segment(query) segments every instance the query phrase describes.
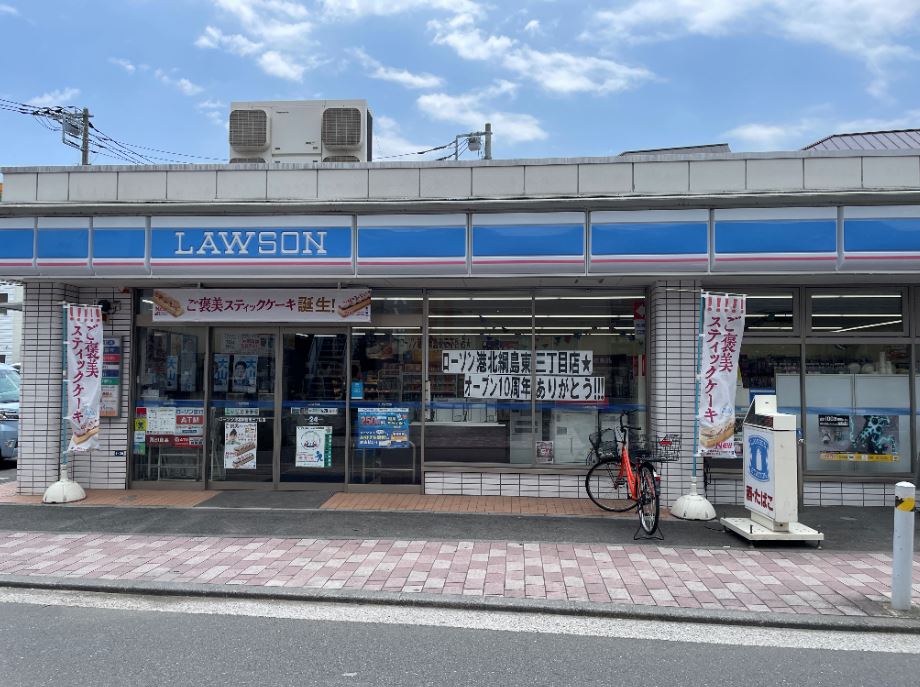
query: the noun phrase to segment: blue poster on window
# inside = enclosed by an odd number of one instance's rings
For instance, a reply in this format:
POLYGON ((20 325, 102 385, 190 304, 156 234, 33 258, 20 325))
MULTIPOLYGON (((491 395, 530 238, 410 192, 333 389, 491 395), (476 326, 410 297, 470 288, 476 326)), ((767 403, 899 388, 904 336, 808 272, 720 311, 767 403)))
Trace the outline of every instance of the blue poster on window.
POLYGON ((357 448, 409 448, 409 408, 358 408, 358 425, 357 448))

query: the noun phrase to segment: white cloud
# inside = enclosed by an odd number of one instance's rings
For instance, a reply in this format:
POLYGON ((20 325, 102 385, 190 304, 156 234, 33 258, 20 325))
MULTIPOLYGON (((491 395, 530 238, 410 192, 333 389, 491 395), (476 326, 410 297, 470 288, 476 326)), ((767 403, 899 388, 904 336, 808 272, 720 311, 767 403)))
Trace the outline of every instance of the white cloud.
POLYGON ((740 146, 745 150, 796 150, 827 136, 839 133, 851 133, 915 128, 920 126, 920 109, 911 109, 899 116, 888 118, 871 118, 840 120, 827 115, 815 116, 804 116, 796 120, 783 123, 753 122, 739 125, 721 134, 727 138, 737 150, 740 146))
POLYGON ((53 90, 34 97, 26 101, 26 103, 38 107, 47 107, 59 105, 67 105, 80 94, 80 90, 72 87, 66 87, 65 89, 53 90))
POLYGON ((662 40, 689 34, 712 36, 750 32, 764 32, 800 42, 823 45, 863 61, 871 76, 868 91, 879 98, 887 94, 892 64, 918 58, 918 53, 907 41, 917 30, 917 20, 920 15, 920 0, 899 0, 895 2, 880 2, 876 0, 693 0, 635 0, 630 4, 619 9, 598 11, 593 19, 597 29, 583 34, 583 38, 610 38, 633 41, 662 40))
POLYGON ((10 5, 4 4, 0 4, 0 14, 5 14, 14 16, 19 14, 19 10, 10 5))
POLYGON ((531 19, 533 20, 528 21, 523 30, 528 33, 534 34, 538 34, 542 32, 540 21, 536 19, 531 19))
POLYGON ((211 26, 207 26, 201 36, 195 41, 195 45, 200 48, 211 49, 223 49, 235 54, 242 56, 250 55, 261 50, 262 44, 250 40, 244 36, 239 34, 225 34, 220 30, 211 26))
POLYGON ((539 51, 506 36, 486 35, 475 25, 473 17, 461 14, 446 21, 431 20, 429 27, 435 31, 434 42, 453 48, 459 56, 467 60, 492 61, 517 74, 520 78, 529 79, 545 90, 558 94, 568 94, 582 92, 605 93, 624 91, 655 76, 645 68, 627 66, 609 59, 587 56, 582 56, 560 51, 549 52, 539 51))
POLYGON ((492 122, 495 141, 506 141, 511 144, 545 139, 549 135, 542 128, 538 119, 530 114, 506 112, 489 108, 486 103, 495 97, 513 93, 516 87, 509 82, 498 82, 495 86, 479 91, 455 96, 443 93, 421 95, 417 100, 418 107, 426 114, 436 120, 450 122, 469 130, 479 131, 486 122, 492 122))
POLYGON ((177 78, 172 77, 161 69, 156 69, 154 72, 155 77, 165 85, 175 88, 185 95, 192 96, 199 94, 203 91, 202 87, 192 82, 188 79, 183 77, 177 78))
POLYGON ((408 70, 384 66, 361 49, 354 49, 350 52, 363 66, 369 70, 368 76, 376 79, 393 82, 411 89, 431 89, 442 85, 443 81, 440 77, 427 73, 413 73, 408 70))
POLYGON ((296 48, 306 41, 313 28, 313 24, 306 20, 309 15, 307 8, 299 3, 282 0, 211 0, 216 6, 235 17, 242 27, 245 33, 277 48, 296 48))
MULTIPOLYGON (((384 158, 409 154, 404 160, 414 160, 423 158, 412 156, 412 153, 430 148, 431 144, 415 143, 404 137, 398 124, 393 118, 377 114, 374 120, 374 158, 378 160, 384 158)), ((439 156, 444 151, 438 151, 439 156)))
POLYGON ((469 13, 478 14, 481 10, 479 3, 469 0, 320 0, 320 5, 325 16, 335 18, 359 18, 367 16, 382 16, 393 15, 421 9, 444 11, 452 13, 469 13))
POLYGON ((301 81, 306 67, 298 63, 292 58, 277 51, 272 50, 264 53, 258 58, 258 64, 267 74, 281 78, 294 81, 301 81))
POLYGON ((207 99, 196 104, 196 108, 208 119, 214 124, 223 128, 228 128, 229 124, 226 114, 226 104, 221 101, 213 99, 207 99))
POLYGON ((130 74, 133 74, 136 70, 136 66, 128 60, 123 58, 115 58, 113 57, 108 60, 111 63, 120 67, 130 74))

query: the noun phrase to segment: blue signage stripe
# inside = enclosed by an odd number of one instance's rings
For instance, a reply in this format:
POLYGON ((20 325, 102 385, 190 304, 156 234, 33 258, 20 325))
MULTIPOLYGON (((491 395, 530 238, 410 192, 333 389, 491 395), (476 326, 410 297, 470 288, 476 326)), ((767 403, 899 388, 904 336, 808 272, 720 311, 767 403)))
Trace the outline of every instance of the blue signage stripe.
POLYGON ((845 251, 864 252, 877 252, 920 251, 920 218, 894 218, 892 219, 848 219, 844 221, 844 247, 845 251))
POLYGON ((233 260, 336 258, 351 258, 351 229, 346 227, 307 227, 251 228, 153 228, 151 242, 151 258, 181 259, 190 261, 233 260))
POLYGON ((144 258, 146 246, 145 229, 130 229, 94 230, 93 237, 93 257, 98 258, 144 258))
POLYGON ((466 257, 466 227, 427 226, 429 227, 361 227, 358 231, 358 258, 377 258, 466 257))
POLYGON ((37 258, 87 258, 89 253, 89 229, 45 229, 39 228, 37 240, 37 258))
POLYGON ((704 254, 708 252, 708 225, 704 222, 675 222, 673 223, 635 223, 593 224, 591 230, 591 255, 667 255, 704 254))
POLYGON ((715 249, 718 254, 746 253, 750 254, 815 253, 836 251, 836 221, 832 219, 825 220, 719 221, 715 222, 715 249))
POLYGON ((30 229, 4 229, 0 231, 0 258, 23 258, 30 259, 33 257, 34 239, 34 232, 30 229))
POLYGON ((472 244, 474 257, 525 256, 584 256, 584 232, 583 225, 558 224, 560 225, 527 225, 473 226, 472 244))

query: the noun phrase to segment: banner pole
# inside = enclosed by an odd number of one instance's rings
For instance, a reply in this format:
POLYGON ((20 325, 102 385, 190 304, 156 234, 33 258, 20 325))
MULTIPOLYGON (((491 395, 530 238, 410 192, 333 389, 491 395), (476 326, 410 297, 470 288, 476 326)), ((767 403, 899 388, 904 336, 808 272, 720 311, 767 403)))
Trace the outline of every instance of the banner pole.
POLYGON ((702 353, 703 325, 705 310, 706 293, 701 291, 699 309, 699 325, 697 330, 694 409, 694 430, 691 480, 688 492, 677 499, 671 507, 671 514, 680 519, 708 521, 716 517, 715 509, 705 496, 699 494, 697 487, 697 462, 699 450, 699 401, 702 371, 701 367, 702 353))
POLYGON ((61 445, 59 461, 59 480, 48 487, 45 491, 42 499, 43 503, 67 503, 82 500, 86 498, 85 492, 79 484, 69 478, 68 461, 68 448, 66 428, 68 420, 68 378, 67 373, 69 318, 69 310, 70 304, 62 301, 62 338, 61 343, 62 361, 61 368, 62 372, 61 385, 61 445))
POLYGON ((692 474, 694 482, 697 477, 697 461, 699 450, 699 407, 700 385, 700 378, 702 374, 701 364, 702 358, 702 349, 703 327, 705 300, 703 292, 701 292, 698 313, 698 323, 696 347, 695 384, 694 413, 694 434, 693 441, 692 474))

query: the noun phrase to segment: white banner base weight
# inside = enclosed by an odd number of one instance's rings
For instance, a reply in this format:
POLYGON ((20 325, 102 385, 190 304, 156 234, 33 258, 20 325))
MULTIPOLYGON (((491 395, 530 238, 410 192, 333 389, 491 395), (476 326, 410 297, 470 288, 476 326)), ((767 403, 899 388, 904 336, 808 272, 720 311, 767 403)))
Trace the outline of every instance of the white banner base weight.
POLYGON ((674 517, 685 520, 690 520, 707 521, 715 519, 716 515, 715 509, 706 497, 699 494, 697 488, 696 478, 692 476, 690 489, 689 493, 685 494, 678 498, 671 507, 671 513, 674 517))
POLYGON ((67 503, 80 501, 86 498, 85 490, 76 482, 69 479, 67 467, 62 465, 61 472, 61 479, 48 487, 45 491, 43 497, 42 502, 48 504, 67 503))

